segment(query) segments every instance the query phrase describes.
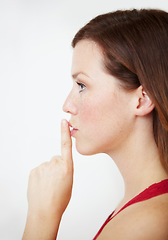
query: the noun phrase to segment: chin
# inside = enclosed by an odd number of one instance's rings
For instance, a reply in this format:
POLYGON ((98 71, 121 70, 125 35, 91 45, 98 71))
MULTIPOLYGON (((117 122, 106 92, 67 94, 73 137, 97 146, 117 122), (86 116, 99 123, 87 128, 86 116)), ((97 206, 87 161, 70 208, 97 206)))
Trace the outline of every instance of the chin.
POLYGON ((81 147, 81 145, 79 146, 76 142, 76 148, 77 152, 81 154, 82 155, 88 156, 93 155, 100 153, 100 151, 96 151, 96 149, 92 148, 91 147, 82 145, 81 147))

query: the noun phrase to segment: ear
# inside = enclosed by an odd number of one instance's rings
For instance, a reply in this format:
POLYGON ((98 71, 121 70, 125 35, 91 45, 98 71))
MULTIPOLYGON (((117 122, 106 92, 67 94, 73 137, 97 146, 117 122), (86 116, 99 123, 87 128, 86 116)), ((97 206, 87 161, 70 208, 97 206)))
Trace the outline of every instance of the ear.
POLYGON ((144 90, 142 86, 141 86, 137 88, 136 91, 137 100, 136 113, 137 116, 144 116, 148 114, 153 111, 153 110, 155 106, 147 94, 144 90))

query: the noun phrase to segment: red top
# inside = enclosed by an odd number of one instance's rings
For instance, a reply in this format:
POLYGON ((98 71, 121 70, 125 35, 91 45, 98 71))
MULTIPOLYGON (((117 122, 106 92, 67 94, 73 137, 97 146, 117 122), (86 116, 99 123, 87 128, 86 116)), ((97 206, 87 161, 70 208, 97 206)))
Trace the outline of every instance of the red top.
POLYGON ((97 238, 100 234, 108 222, 112 219, 120 212, 127 207, 135 203, 142 201, 147 200, 156 196, 162 195, 163 194, 168 193, 168 179, 165 179, 158 183, 153 184, 147 188, 143 191, 128 202, 113 216, 114 210, 109 216, 96 235, 93 240, 96 240, 97 238))

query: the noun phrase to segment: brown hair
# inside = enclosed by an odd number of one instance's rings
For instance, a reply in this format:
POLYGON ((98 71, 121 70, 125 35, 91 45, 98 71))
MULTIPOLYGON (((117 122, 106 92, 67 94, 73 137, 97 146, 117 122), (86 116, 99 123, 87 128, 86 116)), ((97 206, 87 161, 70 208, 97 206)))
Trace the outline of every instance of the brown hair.
POLYGON ((166 169, 168 166, 168 13, 162 10, 150 9, 143 9, 139 10, 133 9, 134 10, 118 11, 100 15, 93 19, 86 25, 77 32, 72 42, 73 48, 81 39, 87 39, 98 43, 102 50, 104 57, 104 64, 106 71, 119 79, 123 87, 129 90, 134 89, 142 85, 145 90, 155 105, 155 108, 153 112, 153 127, 155 140, 159 150, 161 160, 166 169))

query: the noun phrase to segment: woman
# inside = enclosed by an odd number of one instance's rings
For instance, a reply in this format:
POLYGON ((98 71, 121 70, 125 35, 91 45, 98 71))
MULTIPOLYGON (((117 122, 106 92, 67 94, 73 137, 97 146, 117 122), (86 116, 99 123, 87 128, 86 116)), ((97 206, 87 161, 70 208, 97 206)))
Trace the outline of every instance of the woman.
POLYGON ((62 157, 55 157, 49 163, 45 163, 32 171, 29 180, 28 194, 29 210, 23 240, 32 239, 51 240, 56 238, 62 215, 66 208, 71 196, 73 177, 72 147, 71 136, 76 139, 76 147, 79 153, 86 155, 101 153, 106 153, 114 160, 122 174, 125 182, 125 194, 122 201, 112 214, 108 218, 94 239, 141 240, 168 240, 168 114, 168 13, 158 10, 147 10, 119 11, 99 16, 92 20, 77 33, 73 40, 72 45, 74 49, 73 55, 72 68, 73 87, 63 106, 64 111, 71 114, 70 122, 63 120, 61 125, 62 137, 62 157))

